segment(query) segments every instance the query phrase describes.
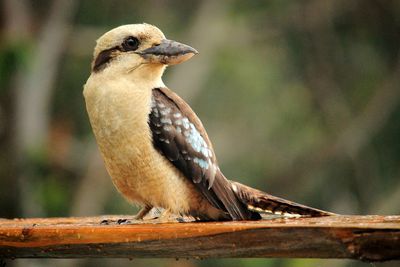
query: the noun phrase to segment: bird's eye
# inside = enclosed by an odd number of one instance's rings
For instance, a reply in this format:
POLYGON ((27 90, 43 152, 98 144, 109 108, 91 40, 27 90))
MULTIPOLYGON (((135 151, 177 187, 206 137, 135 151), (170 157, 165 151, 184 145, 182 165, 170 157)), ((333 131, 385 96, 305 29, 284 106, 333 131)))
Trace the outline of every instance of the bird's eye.
POLYGON ((127 38, 126 38, 123 43, 122 45, 125 51, 134 51, 138 48, 139 44, 139 40, 135 37, 131 36, 127 38))

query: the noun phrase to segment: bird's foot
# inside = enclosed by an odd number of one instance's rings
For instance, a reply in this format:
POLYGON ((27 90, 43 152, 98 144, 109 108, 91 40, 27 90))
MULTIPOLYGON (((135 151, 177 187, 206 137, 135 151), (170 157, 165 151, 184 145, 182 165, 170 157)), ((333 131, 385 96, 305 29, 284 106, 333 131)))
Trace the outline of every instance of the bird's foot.
POLYGON ((159 212, 158 216, 152 220, 156 223, 174 223, 178 222, 180 223, 187 222, 191 222, 195 220, 194 218, 190 216, 186 216, 178 215, 172 212, 171 210, 167 209, 162 209, 157 211, 159 212))
POLYGON ((149 214, 153 207, 151 206, 146 205, 132 218, 132 216, 131 215, 129 219, 125 218, 111 219, 105 219, 100 222, 100 224, 105 225, 116 224, 120 225, 129 224, 135 223, 135 221, 141 220, 149 214))
POLYGON ((101 225, 106 225, 117 224, 119 225, 130 224, 133 222, 129 219, 123 218, 119 219, 105 219, 100 222, 101 225))

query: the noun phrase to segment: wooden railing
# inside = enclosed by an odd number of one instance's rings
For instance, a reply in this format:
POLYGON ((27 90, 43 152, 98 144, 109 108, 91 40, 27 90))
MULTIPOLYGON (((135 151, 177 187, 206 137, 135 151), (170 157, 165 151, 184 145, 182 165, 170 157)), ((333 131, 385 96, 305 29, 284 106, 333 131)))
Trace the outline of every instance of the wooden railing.
POLYGON ((371 261, 400 260, 400 216, 334 216, 318 218, 308 218, 276 219, 256 221, 222 222, 157 223, 157 221, 130 221, 128 216, 103 216, 101 217, 74 218, 0 219, 0 259, 29 258, 76 258, 99 257, 124 257, 128 258, 145 257, 182 258, 261 257, 292 258, 347 258, 371 261))

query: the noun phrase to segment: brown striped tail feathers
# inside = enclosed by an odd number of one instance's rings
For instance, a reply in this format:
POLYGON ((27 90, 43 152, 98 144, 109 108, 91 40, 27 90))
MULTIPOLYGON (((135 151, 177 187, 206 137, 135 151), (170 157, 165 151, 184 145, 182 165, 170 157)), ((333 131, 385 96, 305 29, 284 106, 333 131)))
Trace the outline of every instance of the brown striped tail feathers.
POLYGON ((295 217, 306 216, 311 217, 330 216, 336 214, 303 205, 271 195, 261 191, 244 185, 237 182, 232 182, 232 188, 235 193, 242 203, 246 205, 248 210, 258 213, 263 214, 271 214, 284 215, 290 217, 295 217))

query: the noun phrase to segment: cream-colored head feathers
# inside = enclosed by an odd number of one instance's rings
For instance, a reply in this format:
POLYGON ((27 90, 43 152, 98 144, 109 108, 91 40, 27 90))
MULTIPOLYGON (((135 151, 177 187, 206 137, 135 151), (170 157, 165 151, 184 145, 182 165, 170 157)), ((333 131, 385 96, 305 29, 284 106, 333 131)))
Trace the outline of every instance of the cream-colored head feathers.
POLYGON ((173 65, 181 63, 189 59, 194 55, 198 53, 195 49, 187 45, 171 40, 166 39, 163 33, 155 26, 148 24, 132 24, 121 26, 113 29, 104 34, 97 40, 97 44, 94 51, 94 56, 92 64, 92 74, 105 74, 111 77, 117 77, 114 75, 128 75, 136 81, 139 76, 144 80, 161 80, 162 73, 167 65, 173 65))
POLYGON ((144 24, 133 24, 123 25, 113 29, 109 31, 104 34, 97 40, 97 44, 94 50, 94 58, 97 58, 100 52, 120 45, 123 41, 123 40, 129 36, 133 36, 138 37, 141 41, 141 50, 150 47, 155 44, 161 42, 165 37, 162 31, 156 27, 150 24, 142 23, 144 24))

